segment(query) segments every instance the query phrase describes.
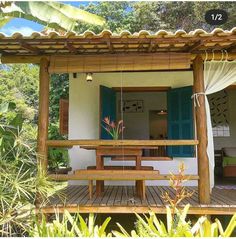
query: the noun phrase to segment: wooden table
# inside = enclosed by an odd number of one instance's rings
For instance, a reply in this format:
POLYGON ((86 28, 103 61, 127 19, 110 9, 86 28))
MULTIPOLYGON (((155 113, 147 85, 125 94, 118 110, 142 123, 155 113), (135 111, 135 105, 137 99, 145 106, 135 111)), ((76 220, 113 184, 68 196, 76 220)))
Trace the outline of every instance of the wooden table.
MULTIPOLYGON (((110 157, 119 156, 124 158, 124 162, 126 159, 126 157, 130 157, 130 156, 134 157, 135 162, 135 167, 136 171, 141 169, 142 151, 143 149, 148 147, 136 146, 83 146, 80 148, 82 148, 90 150, 95 150, 96 152, 96 169, 99 170, 104 169, 104 157, 110 157)), ((103 192, 104 188, 104 181, 96 181, 96 194, 99 196, 103 192)), ((141 185, 140 181, 136 181, 136 189, 138 194, 140 194, 141 186, 141 185)))

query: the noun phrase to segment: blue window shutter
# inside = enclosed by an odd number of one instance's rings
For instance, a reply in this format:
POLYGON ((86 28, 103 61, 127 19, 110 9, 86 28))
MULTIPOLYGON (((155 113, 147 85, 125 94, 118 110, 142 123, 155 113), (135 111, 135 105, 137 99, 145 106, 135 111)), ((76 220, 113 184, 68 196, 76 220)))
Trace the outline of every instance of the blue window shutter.
MULTIPOLYGON (((193 106, 191 97, 192 95, 192 85, 187 87, 179 88, 169 90, 167 94, 167 99, 168 121, 168 139, 193 139, 194 135, 193 130, 193 106)), ((169 146, 168 149, 168 155, 174 157, 193 157, 194 153, 194 146, 169 146)))
POLYGON ((102 126, 102 122, 105 117, 110 117, 111 122, 112 121, 116 121, 116 93, 113 89, 100 85, 100 128, 101 126, 100 134, 100 138, 103 139, 112 139, 111 137, 102 126))

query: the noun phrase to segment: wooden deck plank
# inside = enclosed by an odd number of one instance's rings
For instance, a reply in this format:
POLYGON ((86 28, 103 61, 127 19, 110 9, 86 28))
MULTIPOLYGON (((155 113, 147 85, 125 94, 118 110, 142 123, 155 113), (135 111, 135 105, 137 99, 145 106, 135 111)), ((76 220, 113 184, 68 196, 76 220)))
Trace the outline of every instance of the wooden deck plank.
POLYGON ((156 194, 156 195, 160 200, 162 204, 162 205, 166 205, 166 203, 165 203, 163 198, 162 197, 162 190, 158 187, 154 186, 153 188, 156 194))
POLYGON ((220 198, 218 199, 224 202, 228 202, 226 203, 230 205, 234 204, 234 205, 236 204, 234 199, 233 201, 233 198, 229 197, 229 196, 230 195, 226 196, 219 190, 221 189, 213 189, 213 197, 215 196, 216 198, 220 198))
POLYGON ((51 205, 56 205, 60 200, 62 197, 66 197, 68 193, 72 188, 71 184, 70 186, 69 184, 67 187, 62 189, 58 191, 53 195, 48 198, 49 202, 47 203, 51 205))
POLYGON ((157 206, 156 203, 156 201, 154 199, 149 187, 146 187, 146 196, 148 203, 148 205, 153 206, 157 206))
POLYGON ((113 187, 109 185, 108 187, 107 185, 107 189, 106 194, 103 195, 102 197, 103 197, 100 203, 101 206, 106 206, 111 193, 112 193, 112 191, 113 187))
MULTIPOLYGON (((181 201, 180 205, 184 205, 189 204, 192 206, 196 206, 199 204, 193 200, 193 197, 188 197, 190 198, 186 198, 181 201)), ((172 187, 168 187, 169 192, 171 193, 172 197, 175 197, 175 191, 172 187)), ((193 190, 185 188, 187 189, 185 190, 192 191, 193 191, 193 190)))
POLYGON ((222 195, 215 193, 212 195, 211 196, 211 206, 217 207, 221 206, 219 207, 226 207, 226 208, 231 206, 233 203, 233 201, 231 205, 231 201, 230 203, 226 197, 225 199, 222 195))
POLYGON ((65 188, 56 192, 55 197, 52 196, 48 199, 50 200, 50 204, 54 206, 60 203, 63 199, 64 202, 68 196, 68 195, 72 194, 70 193, 73 189, 73 187, 74 186, 70 185, 65 188))
POLYGON ((122 186, 118 186, 117 188, 117 192, 116 197, 114 202, 114 206, 117 206, 121 204, 122 196, 122 186))
POLYGON ((77 200, 78 202, 78 198, 79 198, 83 195, 84 195, 85 192, 88 191, 88 187, 85 185, 84 185, 80 187, 79 188, 78 192, 75 186, 74 188, 74 192, 69 200, 67 200, 66 205, 78 205, 77 200))
POLYGON ((126 206, 127 205, 128 197, 128 193, 127 186, 123 186, 122 189, 122 197, 121 204, 122 206, 126 206))
POLYGON ((115 201, 118 189, 117 187, 113 186, 112 185, 112 190, 107 202, 107 205, 112 206, 113 206, 115 201))
MULTIPOLYGON (((56 208, 61 212, 66 209, 71 212, 75 212, 79 210, 82 213, 96 212, 107 213, 131 213, 135 211, 141 213, 147 213, 150 209, 157 213, 165 213, 165 206, 166 204, 161 197, 161 191, 168 191, 172 197, 174 195, 174 191, 170 187, 164 186, 147 186, 146 195, 147 200, 143 201, 136 194, 134 186, 105 186, 105 191, 101 196, 97 197, 95 191, 95 186, 93 189, 93 197, 90 201, 89 197, 88 186, 74 185, 70 186, 61 191, 65 196, 65 202, 57 196, 48 198, 51 200, 46 207, 42 208, 48 213, 54 213, 56 208)), ((218 214, 227 215, 236 213, 236 199, 232 196, 229 197, 231 191, 234 196, 236 194, 236 190, 227 191, 227 195, 224 190, 218 189, 214 189, 211 196, 212 198, 211 204, 207 205, 202 205, 198 203, 198 194, 197 190, 192 197, 188 199, 186 199, 180 208, 186 203, 190 203, 191 205, 189 213, 192 214, 211 214, 209 215, 218 214)), ((197 187, 186 187, 187 190, 196 190, 197 187)))
POLYGON ((87 190, 80 196, 82 197, 79 197, 77 201, 77 205, 87 205, 87 203, 89 200, 89 191, 87 186, 87 190))
POLYGON ((131 205, 131 206, 135 205, 135 198, 134 193, 132 187, 133 186, 127 186, 127 190, 128 196, 127 205, 131 205))
POLYGON ((160 206, 164 204, 162 202, 156 193, 153 186, 149 186, 148 189, 150 190, 150 194, 151 193, 154 200, 157 206, 160 206))
POLYGON ((104 191, 102 195, 100 196, 96 196, 96 197, 93 203, 91 204, 94 205, 100 205, 103 198, 103 196, 107 194, 108 186, 105 186, 104 189, 104 191))
POLYGON ((137 207, 138 206, 142 205, 142 201, 140 197, 139 197, 136 192, 136 188, 137 187, 133 186, 131 187, 133 192, 134 198, 134 203, 137 207))

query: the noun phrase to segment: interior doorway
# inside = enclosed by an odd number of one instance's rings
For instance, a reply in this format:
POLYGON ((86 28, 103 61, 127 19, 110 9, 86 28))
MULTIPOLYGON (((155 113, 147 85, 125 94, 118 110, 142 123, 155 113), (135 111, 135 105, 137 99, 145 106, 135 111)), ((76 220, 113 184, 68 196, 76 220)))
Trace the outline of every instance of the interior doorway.
MULTIPOLYGON (((157 110, 150 110, 149 113, 149 136, 150 140, 160 140, 167 139, 167 115, 168 113, 166 109, 161 109, 157 110)), ((166 147, 162 147, 164 146, 160 147, 156 150, 153 149, 149 150, 149 156, 153 157, 158 156, 166 156, 166 147)))

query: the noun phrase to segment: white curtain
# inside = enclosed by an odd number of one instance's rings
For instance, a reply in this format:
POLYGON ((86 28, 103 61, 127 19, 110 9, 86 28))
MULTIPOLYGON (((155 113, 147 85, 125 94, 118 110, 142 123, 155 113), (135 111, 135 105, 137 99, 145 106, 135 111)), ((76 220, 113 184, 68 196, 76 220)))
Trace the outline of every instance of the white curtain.
MULTIPOLYGON (((205 91, 205 95, 213 94, 214 93, 222 90, 232 84, 236 82, 236 61, 226 61, 228 60, 218 61, 213 60, 211 61, 205 61, 204 64, 204 77, 205 91)), ((211 117, 209 103, 207 97, 205 97, 205 102, 207 121, 207 129, 208 139, 207 152, 209 160, 210 185, 211 189, 214 187, 214 147, 212 127, 211 121, 211 117)))

